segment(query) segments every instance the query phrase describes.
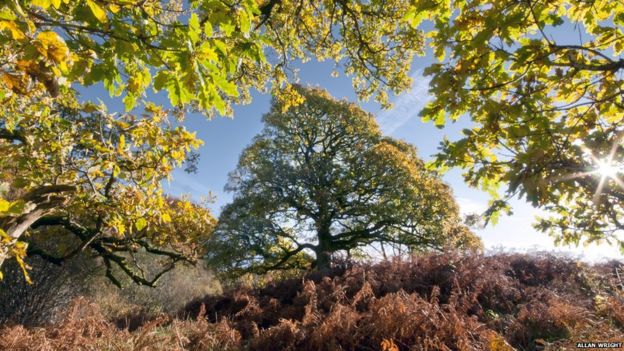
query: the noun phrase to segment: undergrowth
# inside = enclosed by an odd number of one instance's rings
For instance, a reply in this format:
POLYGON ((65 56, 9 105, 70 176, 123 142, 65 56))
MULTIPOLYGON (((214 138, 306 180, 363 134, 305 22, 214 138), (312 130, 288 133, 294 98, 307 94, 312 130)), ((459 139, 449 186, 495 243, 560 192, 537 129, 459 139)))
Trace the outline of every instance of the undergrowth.
POLYGON ((342 263, 326 274, 312 273, 300 278, 277 281, 260 288, 237 288, 218 296, 207 296, 190 303, 176 315, 158 315, 131 329, 119 325, 120 317, 113 321, 107 320, 94 305, 83 299, 75 301, 63 322, 42 328, 27 329, 19 325, 5 326, 0 330, 0 349, 19 350, 374 350, 392 351, 413 350, 573 350, 577 341, 624 341, 624 296, 621 291, 621 283, 613 273, 620 263, 613 262, 592 266, 569 259, 549 255, 531 256, 515 254, 500 254, 489 256, 446 253, 414 257, 408 260, 387 262, 372 265, 342 263))

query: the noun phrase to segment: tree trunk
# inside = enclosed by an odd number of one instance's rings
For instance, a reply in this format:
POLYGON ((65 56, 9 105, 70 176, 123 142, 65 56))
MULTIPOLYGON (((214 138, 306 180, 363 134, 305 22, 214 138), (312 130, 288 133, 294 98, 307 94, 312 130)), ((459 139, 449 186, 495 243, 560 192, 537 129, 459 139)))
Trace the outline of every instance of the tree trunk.
MULTIPOLYGON (((7 224, 5 231, 8 236, 13 239, 13 242, 19 240, 22 235, 38 220, 45 215, 51 210, 38 208, 19 217, 10 219, 7 224)), ((3 245, 0 249, 0 270, 5 260, 9 258, 9 252, 8 248, 3 245)))
POLYGON ((0 248, 0 273, 2 268, 3 263, 8 257, 8 249, 3 246, 1 247, 0 248))
MULTIPOLYGON (((25 202, 35 205, 29 212, 23 213, 17 217, 0 218, 0 227, 16 242, 37 220, 51 212, 56 208, 62 206, 67 199, 63 196, 57 195, 62 193, 73 192, 78 188, 72 185, 48 185, 39 187, 24 195, 21 199, 25 202)), ((0 246, 0 270, 4 262, 9 256, 8 248, 4 246, 0 246)))
POLYGON ((320 225, 318 233, 318 244, 315 250, 316 257, 315 268, 320 271, 328 271, 331 267, 331 257, 334 250, 332 246, 330 228, 329 230, 329 225, 320 225))
POLYGON ((384 262, 385 261, 389 260, 388 259, 384 244, 383 243, 382 241, 380 244, 381 245, 381 249, 384 262))
POLYGON ((317 255, 315 268, 320 271, 328 271, 331 267, 331 257, 332 253, 328 251, 325 251, 317 250, 316 255, 316 257, 317 255))

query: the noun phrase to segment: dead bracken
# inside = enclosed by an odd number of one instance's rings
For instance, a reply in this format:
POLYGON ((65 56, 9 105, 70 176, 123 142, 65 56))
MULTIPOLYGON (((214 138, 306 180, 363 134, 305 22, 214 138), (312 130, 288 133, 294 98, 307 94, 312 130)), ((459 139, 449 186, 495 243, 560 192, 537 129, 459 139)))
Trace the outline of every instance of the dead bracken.
POLYGON ((83 299, 76 300, 64 322, 43 328, 27 329, 21 326, 5 326, 0 332, 0 349, 21 350, 309 350, 561 350, 574 350, 578 341, 595 340, 620 343, 624 335, 624 300, 615 271, 620 264, 614 261, 593 266, 570 259, 547 255, 498 254, 489 256, 446 253, 417 256, 407 260, 367 264, 338 263, 327 275, 312 273, 303 277, 280 280, 258 288, 236 288, 218 296, 209 296, 189 303, 177 316, 163 315, 145 321, 133 331, 105 319, 94 305, 83 299))

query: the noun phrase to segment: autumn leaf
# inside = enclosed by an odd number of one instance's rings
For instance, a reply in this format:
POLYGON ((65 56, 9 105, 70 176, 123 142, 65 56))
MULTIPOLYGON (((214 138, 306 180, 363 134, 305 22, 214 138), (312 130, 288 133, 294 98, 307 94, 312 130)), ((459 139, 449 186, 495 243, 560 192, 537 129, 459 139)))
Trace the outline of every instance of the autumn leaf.
POLYGON ((146 227, 148 223, 147 222, 144 218, 139 218, 135 223, 135 227, 137 231, 141 231, 142 230, 146 227))
POLYGON ((6 30, 8 29, 11 34, 12 38, 15 40, 21 40, 26 38, 25 34, 24 33, 18 26, 15 21, 7 20, 0 20, 0 30, 6 30))
POLYGON ((65 61, 69 54, 69 50, 65 42, 56 32, 50 31, 44 31, 39 33, 36 38, 36 46, 39 52, 45 57, 53 61, 58 64, 65 61))
POLYGON ((103 22, 101 23, 107 22, 108 19, 105 10, 94 0, 86 0, 86 2, 92 13, 98 21, 103 22))

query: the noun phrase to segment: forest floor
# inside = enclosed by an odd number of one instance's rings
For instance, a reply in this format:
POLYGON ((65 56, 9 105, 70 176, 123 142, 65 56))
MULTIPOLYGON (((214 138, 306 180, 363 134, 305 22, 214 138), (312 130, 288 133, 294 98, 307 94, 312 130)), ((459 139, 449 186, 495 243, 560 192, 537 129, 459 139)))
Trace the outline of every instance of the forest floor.
POLYGON ((219 296, 208 296, 191 302, 176 315, 163 315, 142 319, 131 316, 114 321, 104 317, 95 304, 81 298, 74 302, 62 322, 43 327, 29 328, 19 325, 7 325, 0 328, 0 350, 352 350, 577 350, 577 343, 612 342, 612 347, 624 342, 624 294, 622 290, 622 263, 615 261, 593 265, 566 258, 549 255, 498 254, 485 256, 446 253, 416 256, 407 260, 367 264, 341 264, 325 275, 313 273, 300 277, 276 281, 259 288, 240 288, 228 290, 219 296))

